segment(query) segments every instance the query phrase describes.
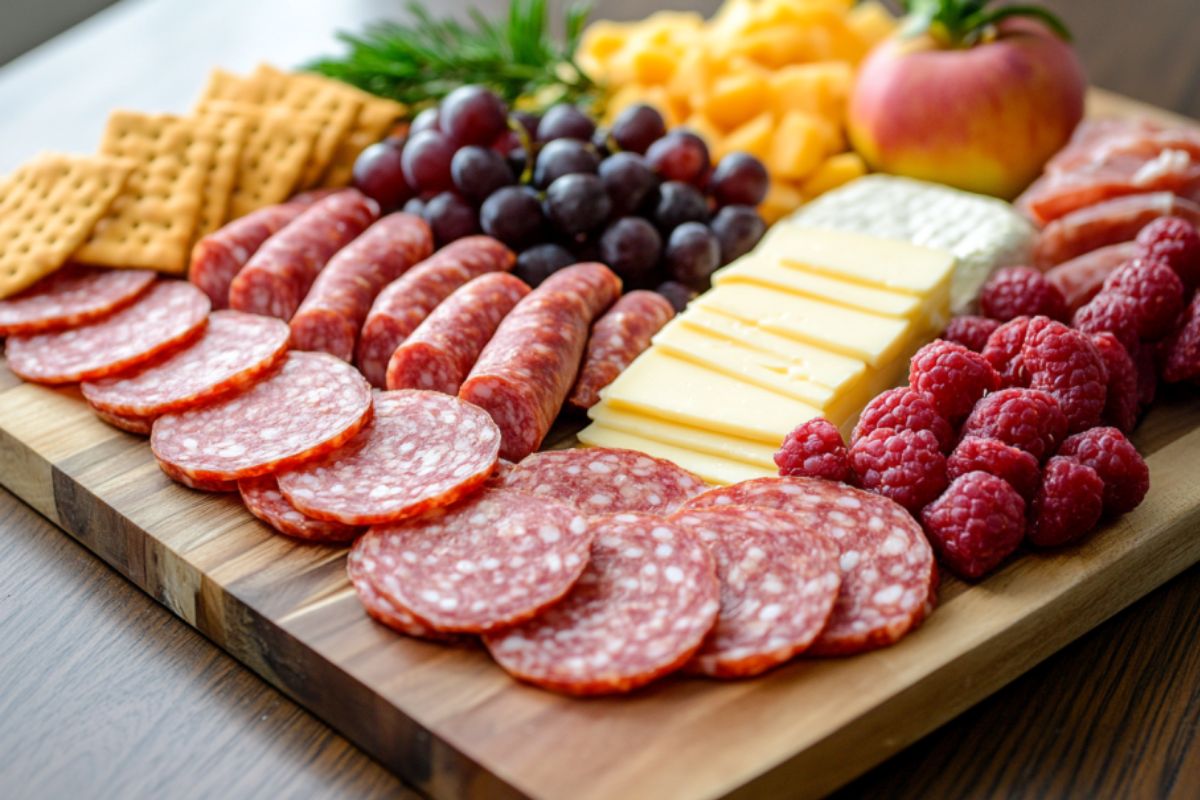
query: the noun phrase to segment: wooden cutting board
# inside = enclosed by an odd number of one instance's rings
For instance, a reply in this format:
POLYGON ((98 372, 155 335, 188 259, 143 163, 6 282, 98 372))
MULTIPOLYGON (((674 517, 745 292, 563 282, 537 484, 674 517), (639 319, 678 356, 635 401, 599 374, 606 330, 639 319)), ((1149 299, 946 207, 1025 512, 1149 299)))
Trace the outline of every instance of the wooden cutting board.
MULTIPOLYGON (((1058 554, 1025 554, 974 587, 948 577, 941 588, 939 608, 919 630, 892 648, 848 659, 802 660, 760 678, 736 683, 675 677, 628 697, 577 701, 520 685, 500 671, 481 648, 437 646, 397 636, 366 618, 344 574, 344 550, 307 545, 276 535, 246 512, 235 496, 196 493, 171 482, 157 468, 145 440, 113 429, 96 419, 74 390, 25 385, 0 365, 0 482, 194 627, 423 791, 438 796, 584 798, 632 797, 683 798, 760 795, 819 796, 848 781, 967 708, 1133 601, 1200 560, 1200 480, 1200 407, 1195 389, 1167 393, 1136 432, 1135 440, 1151 467, 1152 490, 1141 508, 1102 529, 1083 545, 1058 554)), ((1092 108, 1108 113, 1170 115, 1096 91, 1092 108)))

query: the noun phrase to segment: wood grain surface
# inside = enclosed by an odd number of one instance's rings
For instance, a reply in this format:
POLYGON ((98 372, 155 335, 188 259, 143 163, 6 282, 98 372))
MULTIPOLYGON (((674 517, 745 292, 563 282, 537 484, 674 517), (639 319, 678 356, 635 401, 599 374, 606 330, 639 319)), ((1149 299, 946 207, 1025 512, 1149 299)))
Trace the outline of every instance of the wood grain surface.
MULTIPOLYGON (((0 747, 22 758, 0 760, 0 794, 6 797, 78 795, 99 761, 105 761, 107 786, 124 796, 194 796, 196 775, 206 775, 213 794, 233 796, 291 794, 292 769, 315 769, 301 757, 282 763, 260 755, 270 768, 243 783, 239 746, 261 754, 247 720, 206 698, 209 682, 193 703, 178 702, 170 715, 210 732, 212 712, 237 732, 210 750, 205 735, 167 740, 150 737, 163 717, 164 686, 224 663, 237 687, 237 708, 272 709, 289 723, 270 732, 279 747, 302 753, 329 731, 163 612, 158 627, 134 610, 138 601, 155 610, 149 600, 64 538, 58 548, 41 518, 4 497, 0 519, 1 559, 20 559, 18 581, 5 572, 0 587, 0 635, 13 628, 5 610, 20 607, 22 617, 44 612, 38 648, 0 639, 4 652, 22 657, 0 659, 0 747), (92 724, 84 741, 68 727, 32 725, 45 714, 36 694, 14 695, 9 688, 30 686, 64 660, 83 663, 47 702, 76 722, 114 713, 106 700, 111 687, 129 682, 128 664, 150 690, 121 694, 121 710, 146 722, 139 730, 92 724), (121 639, 125 650, 106 659, 88 658, 96 642, 69 623, 77 617, 121 639), (19 537, 46 544, 42 559, 24 550, 10 557, 9 540, 19 537), (54 771, 30 769, 25 759, 44 760, 63 750, 54 771), (105 611, 92 616, 79 613, 83 604, 105 611)), ((1199 667, 1196 648, 1200 571, 1195 568, 849 787, 841 796, 1196 796, 1199 667)), ((9 112, 0 133, 2 161, 14 163, 49 143, 85 150, 92 143, 108 109, 119 104, 147 107, 132 100, 144 94, 132 65, 117 79, 123 64, 141 59, 154 64, 153 94, 166 98, 191 97, 202 63, 244 67, 265 56, 286 62, 287 53, 313 53, 333 25, 348 27, 396 8, 383 2, 319 3, 257 3, 249 16, 232 1, 179 6, 128 0, 103 17, 0 72, 0 98, 9 112), (224 31, 230 35, 204 35, 204 52, 187 51, 182 31, 224 31), (268 19, 275 13, 287 35, 240 24, 268 19), (139 41, 138 56, 114 60, 118 42, 139 41), (82 67, 104 62, 104 71, 82 67)), ((1200 117, 1200 20, 1192 0, 1054 0, 1071 25, 1094 82, 1200 117)), ((343 751, 335 760, 343 774, 370 773, 371 761, 363 754, 343 751)), ((603 16, 643 14, 644 3, 599 2, 603 16)), ((372 782, 323 783, 355 796, 371 793, 372 782)))

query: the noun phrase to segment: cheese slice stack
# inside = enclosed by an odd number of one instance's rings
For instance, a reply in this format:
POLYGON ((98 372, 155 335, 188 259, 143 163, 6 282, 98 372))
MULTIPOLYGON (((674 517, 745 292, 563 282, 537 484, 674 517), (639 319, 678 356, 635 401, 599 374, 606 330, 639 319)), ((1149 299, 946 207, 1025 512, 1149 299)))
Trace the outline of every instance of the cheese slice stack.
POLYGON ((804 421, 823 415, 848 434, 866 402, 906 376, 909 356, 945 326, 956 259, 948 252, 860 234, 805 228, 784 223, 776 226, 754 251, 714 274, 713 287, 655 335, 652 346, 601 393, 601 401, 588 412, 592 423, 577 435, 583 444, 634 449, 675 462, 713 483, 730 483, 776 473, 773 455, 788 432, 804 421))

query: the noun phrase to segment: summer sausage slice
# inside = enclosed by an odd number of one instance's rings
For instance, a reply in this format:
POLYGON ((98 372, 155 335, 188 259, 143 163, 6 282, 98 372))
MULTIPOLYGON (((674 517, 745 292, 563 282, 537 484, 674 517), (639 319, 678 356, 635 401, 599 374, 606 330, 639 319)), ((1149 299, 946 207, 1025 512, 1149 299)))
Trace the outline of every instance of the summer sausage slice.
POLYGON ((491 338, 501 321, 529 291, 529 287, 518 278, 503 272, 482 275, 458 289, 434 309, 430 314, 393 353, 388 364, 386 382, 389 389, 421 389, 456 394, 484 347, 491 338))
POLYGON ((399 633, 412 637, 448 643, 467 641, 469 637, 437 632, 391 602, 371 580, 371 575, 376 572, 382 559, 394 561, 393 557, 381 552, 379 548, 382 537, 360 537, 357 545, 350 550, 347 559, 347 574, 364 609, 371 618, 399 633))
POLYGON ((567 596, 530 621, 484 636, 485 645, 502 668, 519 679, 552 690, 575 695, 596 695, 631 691, 688 663, 717 620, 720 594, 713 557, 696 536, 681 526, 654 515, 623 514, 591 520, 595 535, 587 568, 567 596))
POLYGON ((90 405, 92 410, 100 420, 123 431, 143 436, 149 436, 152 428, 153 418, 129 417, 109 413, 90 405))
POLYGON ((552 275, 522 300, 502 322, 461 388, 458 396, 487 410, 502 432, 501 457, 518 462, 538 448, 556 418, 577 375, 591 323, 620 295, 621 280, 601 263, 585 263, 571 266, 552 275))
POLYGON ((433 237, 428 225, 420 218, 412 214, 396 213, 382 218, 334 255, 325 268, 320 272, 300 307, 290 321, 292 348, 301 350, 324 351, 348 362, 352 360, 358 333, 376 296, 382 288, 432 253, 433 237))
POLYGON ((106 269, 73 265, 67 265, 20 293, 0 302, 0 338, 74 328, 99 320, 131 304, 147 291, 155 281, 155 273, 149 270, 106 269))
POLYGON ((319 520, 306 516, 289 503, 280 491, 275 477, 271 474, 237 481, 237 487, 243 502, 252 514, 280 533, 296 538, 308 541, 337 544, 351 542, 365 531, 365 527, 344 525, 340 523, 319 520))
POLYGON ((485 236, 473 236, 461 239, 446 246, 387 286, 376 297, 362 329, 357 349, 357 364, 371 385, 381 388, 385 386, 388 363, 394 351, 438 305, 457 289, 476 277, 491 272, 505 272, 511 270, 516 256, 499 241, 485 236))
POLYGON ((365 230, 378 217, 378 205, 352 188, 333 194, 312 204, 282 230, 270 237, 236 275, 229 289, 229 305, 232 309, 277 317, 288 322, 297 310, 319 272, 333 255, 365 230))
POLYGON ((650 346, 652 337, 674 316, 674 307, 661 295, 651 291, 637 290, 624 295, 595 323, 590 334, 582 367, 569 401, 574 407, 587 410, 599 401, 599 392, 613 381, 636 357, 650 346))
POLYGON ((188 279, 208 295, 214 309, 228 308, 230 286, 238 273, 268 239, 298 217, 307 207, 302 203, 286 203, 260 209, 230 222, 214 232, 200 239, 193 248, 188 279))

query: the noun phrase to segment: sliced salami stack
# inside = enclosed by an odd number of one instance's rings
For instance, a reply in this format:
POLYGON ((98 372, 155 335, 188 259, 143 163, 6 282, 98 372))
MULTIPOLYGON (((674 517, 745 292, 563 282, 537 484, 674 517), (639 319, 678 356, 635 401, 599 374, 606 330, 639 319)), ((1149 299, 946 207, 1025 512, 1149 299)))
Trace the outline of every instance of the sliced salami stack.
POLYGON ((20 294, 0 302, 0 338, 76 328, 102 319, 134 302, 156 282, 155 274, 147 270, 111 270, 73 265, 69 265, 38 282, 20 294))

